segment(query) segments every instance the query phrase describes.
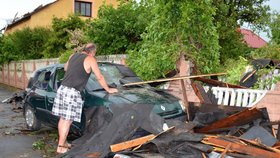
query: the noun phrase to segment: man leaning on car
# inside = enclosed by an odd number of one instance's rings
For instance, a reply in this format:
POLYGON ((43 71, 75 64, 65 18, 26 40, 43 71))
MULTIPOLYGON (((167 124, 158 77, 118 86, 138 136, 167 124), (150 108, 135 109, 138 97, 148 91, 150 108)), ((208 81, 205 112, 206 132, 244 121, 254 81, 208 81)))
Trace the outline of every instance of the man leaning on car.
POLYGON ((59 137, 57 149, 57 153, 64 153, 68 151, 71 145, 66 142, 70 127, 73 121, 81 122, 81 118, 83 102, 80 92, 84 90, 85 87, 91 73, 92 72, 95 74, 96 78, 102 87, 109 93, 114 93, 119 91, 114 88, 109 88, 105 80, 98 67, 97 62, 95 58, 96 51, 96 47, 92 42, 86 45, 81 53, 75 53, 70 56, 68 61, 64 66, 64 70, 66 71, 65 76, 58 90, 54 101, 54 105, 52 111, 53 114, 60 117, 58 125, 58 131, 59 137))

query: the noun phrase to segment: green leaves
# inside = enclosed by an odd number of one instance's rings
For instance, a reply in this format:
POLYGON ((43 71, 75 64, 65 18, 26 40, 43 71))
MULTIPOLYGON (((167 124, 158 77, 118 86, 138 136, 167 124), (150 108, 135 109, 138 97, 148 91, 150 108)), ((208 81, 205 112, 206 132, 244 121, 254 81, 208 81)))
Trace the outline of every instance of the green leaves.
POLYGON ((46 45, 46 48, 43 53, 45 58, 53 58, 58 57, 62 54, 68 49, 67 47, 67 43, 70 43, 71 34, 71 30, 72 31, 79 29, 83 29, 85 26, 85 22, 76 15, 69 15, 66 19, 58 18, 53 18, 52 27, 53 31, 53 35, 49 40, 46 45))
POLYGON ((133 68, 133 70, 145 80, 154 79, 162 77, 171 70, 175 69, 176 61, 182 53, 187 56, 189 60, 195 61, 199 69, 204 73, 215 71, 219 63, 219 53, 218 36, 214 25, 212 21, 212 18, 215 13, 209 1, 179 1, 175 0, 163 1, 160 0, 155 2, 153 10, 149 13, 154 16, 146 28, 146 32, 142 34, 142 41, 139 49, 129 51, 129 57, 128 62, 129 66, 133 68))
POLYGON ((6 63, 13 60, 35 59, 39 59, 43 57, 44 56, 42 53, 45 48, 45 45, 50 37, 51 37, 51 30, 44 28, 39 27, 34 29, 26 28, 20 30, 6 36, 2 36, 2 44, 0 48, 1 63, 6 63))
POLYGON ((274 13, 274 15, 272 17, 272 21, 270 25, 272 37, 272 42, 276 44, 280 45, 280 14, 278 13, 274 13))
POLYGON ((87 32, 91 40, 95 42, 98 46, 98 55, 115 54, 124 54, 127 50, 136 48, 141 40, 141 34, 144 32, 148 22, 150 21, 149 8, 145 3, 138 3, 135 1, 131 1, 126 3, 122 3, 117 8, 113 8, 113 6, 108 6, 104 5, 99 8, 98 18, 90 22, 89 28, 87 32))
POLYGON ((268 11, 269 11, 269 7, 264 4, 267 0, 237 0, 231 1, 217 0, 213 0, 212 4, 216 11, 213 21, 217 29, 219 36, 219 45, 221 46, 220 53, 220 60, 222 64, 226 64, 226 60, 231 58, 238 60, 239 56, 243 56, 244 57, 248 55, 251 49, 243 42, 243 37, 237 29, 245 23, 258 30, 263 29, 263 31, 268 24, 268 20, 270 15, 268 11))

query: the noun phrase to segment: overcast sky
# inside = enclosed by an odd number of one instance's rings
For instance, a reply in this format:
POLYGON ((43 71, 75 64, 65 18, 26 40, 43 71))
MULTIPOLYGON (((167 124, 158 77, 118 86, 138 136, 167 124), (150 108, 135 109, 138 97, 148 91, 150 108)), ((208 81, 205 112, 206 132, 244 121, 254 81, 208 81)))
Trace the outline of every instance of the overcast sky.
POLYGON ((56 0, 0 0, 0 29, 4 27, 7 23, 7 20, 12 20, 15 16, 17 13, 17 17, 20 17, 26 13, 31 12, 35 9, 42 4, 44 5, 52 2, 56 0))
MULTIPOLYGON (((31 12, 35 9, 42 4, 43 5, 56 1, 54 0, 0 0, 0 29, 1 29, 6 26, 7 22, 7 20, 12 20, 16 15, 16 13, 18 18, 26 13, 31 12)), ((280 12, 280 0, 268 0, 270 1, 266 3, 269 5, 270 5, 271 9, 280 12)), ((266 40, 268 40, 268 38, 264 36, 266 35, 262 33, 259 35, 261 36, 266 40)))

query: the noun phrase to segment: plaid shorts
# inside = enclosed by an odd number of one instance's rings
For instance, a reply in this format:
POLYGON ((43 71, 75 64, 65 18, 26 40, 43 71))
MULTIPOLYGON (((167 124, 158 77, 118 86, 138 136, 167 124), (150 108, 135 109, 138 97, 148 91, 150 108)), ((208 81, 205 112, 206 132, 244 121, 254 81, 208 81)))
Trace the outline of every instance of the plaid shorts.
POLYGON ((83 101, 81 97, 80 92, 76 90, 76 89, 61 85, 57 91, 56 97, 55 97, 53 106, 52 110, 52 114, 59 116, 65 119, 65 120, 69 120, 74 121, 81 122, 81 118, 83 103, 83 101))

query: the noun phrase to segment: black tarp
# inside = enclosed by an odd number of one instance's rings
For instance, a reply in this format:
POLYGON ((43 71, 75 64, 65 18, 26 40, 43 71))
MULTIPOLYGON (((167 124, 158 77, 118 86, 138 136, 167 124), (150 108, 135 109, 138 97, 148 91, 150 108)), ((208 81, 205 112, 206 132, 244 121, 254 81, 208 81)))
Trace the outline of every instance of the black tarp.
POLYGON ((82 137, 78 139, 73 142, 74 147, 66 154, 60 157, 73 158, 80 158, 87 157, 88 154, 95 154, 99 157, 106 157, 110 154, 110 150, 109 146, 112 144, 118 143, 129 140, 133 137, 139 128, 144 129, 150 133, 157 134, 163 131, 163 127, 164 119, 152 112, 151 111, 153 106, 149 105, 141 104, 142 105, 137 104, 133 105, 114 105, 110 106, 111 111, 105 107, 95 107, 98 109, 93 109, 92 116, 88 125, 85 133, 82 137), (141 106, 141 110, 139 110, 139 106, 141 106))

